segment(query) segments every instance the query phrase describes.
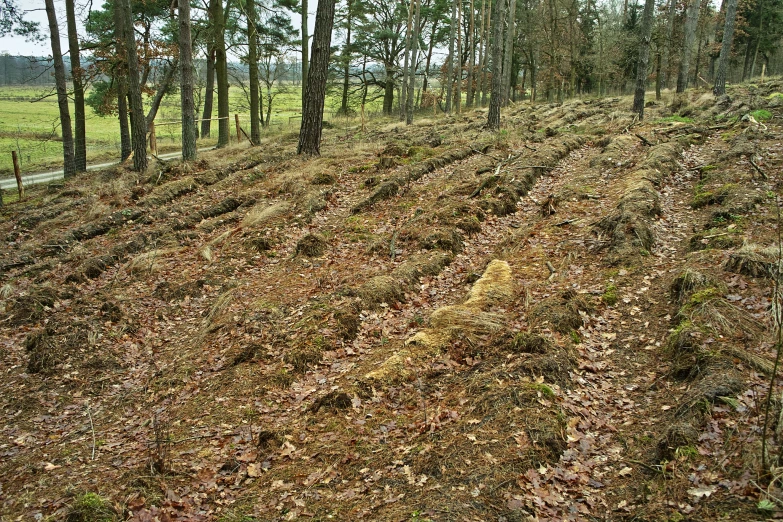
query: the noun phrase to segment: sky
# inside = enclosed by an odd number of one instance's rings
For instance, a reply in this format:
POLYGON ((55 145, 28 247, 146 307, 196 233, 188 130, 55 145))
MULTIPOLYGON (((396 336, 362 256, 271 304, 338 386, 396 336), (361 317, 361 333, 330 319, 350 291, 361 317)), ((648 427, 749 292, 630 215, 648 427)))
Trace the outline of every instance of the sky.
MULTIPOLYGON (((48 39, 49 33, 48 22, 44 7, 44 0, 18 0, 18 5, 28 11, 25 18, 31 21, 39 22, 42 33, 48 38, 40 43, 27 41, 22 37, 11 35, 0 38, 0 54, 7 52, 12 55, 18 55, 51 56, 51 47, 48 39)), ((68 48, 64 0, 54 0, 60 33, 62 50, 67 53, 68 48)), ((103 0, 76 0, 77 29, 81 35, 84 31, 84 26, 80 19, 85 18, 90 4, 97 8, 103 5, 103 0)), ((309 30, 311 37, 315 21, 315 2, 311 1, 311 9, 308 17, 309 23, 309 30)), ((291 17, 293 26, 299 29, 301 17, 293 12, 291 17)))

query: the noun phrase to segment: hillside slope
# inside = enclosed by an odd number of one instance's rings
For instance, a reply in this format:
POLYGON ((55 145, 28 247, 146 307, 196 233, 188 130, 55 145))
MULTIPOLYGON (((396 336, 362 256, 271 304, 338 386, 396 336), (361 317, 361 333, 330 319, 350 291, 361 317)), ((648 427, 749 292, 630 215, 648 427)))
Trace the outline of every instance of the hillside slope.
MULTIPOLYGON (((574 100, 558 105, 519 105, 504 112, 501 134, 486 133, 484 111, 402 125, 326 130, 322 158, 305 160, 294 155, 296 135, 284 135, 259 147, 219 150, 190 165, 159 165, 143 176, 117 168, 32 191, 27 201, 0 209, 2 323, 0 510, 2 520, 297 520, 755 520, 774 515, 783 492, 759 475, 765 401, 774 360, 773 282, 778 272, 782 84, 737 87, 726 98, 694 92, 675 108, 652 102, 642 124, 629 117, 630 99, 574 100)), ((769 418, 770 463, 779 461, 782 402, 776 389, 769 418)))

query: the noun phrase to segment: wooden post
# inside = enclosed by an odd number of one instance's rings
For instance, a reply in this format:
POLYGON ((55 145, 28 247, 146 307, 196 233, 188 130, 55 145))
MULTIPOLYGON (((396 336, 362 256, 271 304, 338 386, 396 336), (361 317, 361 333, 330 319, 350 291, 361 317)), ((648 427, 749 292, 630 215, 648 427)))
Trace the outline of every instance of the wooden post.
POLYGON ((237 134, 237 143, 239 143, 242 141, 241 138, 240 127, 239 118, 238 114, 235 114, 236 136, 237 134))
POLYGON ((153 154, 157 154, 157 143, 156 138, 155 125, 154 121, 150 123, 150 149, 153 154))
POLYGON ((22 200, 24 197, 24 189, 22 181, 20 167, 17 153, 14 149, 12 152, 12 157, 14 170, 14 174, 17 182, 19 196, 19 200, 22 200))

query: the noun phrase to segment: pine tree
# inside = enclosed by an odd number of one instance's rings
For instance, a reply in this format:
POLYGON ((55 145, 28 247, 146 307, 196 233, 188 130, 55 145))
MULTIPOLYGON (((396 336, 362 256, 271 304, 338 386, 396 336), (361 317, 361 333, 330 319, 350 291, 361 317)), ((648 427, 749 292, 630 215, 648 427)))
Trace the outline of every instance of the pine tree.
POLYGON ((192 161, 196 159, 197 152, 196 145, 196 131, 194 92, 194 78, 192 58, 192 45, 190 13, 190 0, 178 0, 179 20, 179 39, 180 53, 179 57, 180 69, 180 87, 182 134, 182 161, 192 161))
POLYGON ((60 118, 63 146, 63 167, 65 179, 74 176, 76 171, 74 152, 74 145, 68 101, 66 83, 65 69, 62 57, 58 24, 53 0, 45 0, 45 7, 49 23, 51 44, 54 65, 57 96, 60 118))

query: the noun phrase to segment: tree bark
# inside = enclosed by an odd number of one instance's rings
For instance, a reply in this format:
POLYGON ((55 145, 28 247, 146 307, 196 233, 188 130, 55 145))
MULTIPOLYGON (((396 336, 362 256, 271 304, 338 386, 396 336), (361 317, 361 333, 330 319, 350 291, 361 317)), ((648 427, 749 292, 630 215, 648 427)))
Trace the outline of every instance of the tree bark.
POLYGON ((461 113, 462 97, 462 70, 463 62, 462 39, 462 20, 463 6, 461 0, 454 0, 457 5, 457 34, 456 71, 455 69, 456 77, 455 95, 456 111, 457 115, 461 113))
POLYGON ((261 134, 259 99, 258 49, 258 42, 257 19, 255 4, 255 0, 246 0, 248 52, 250 102, 251 128, 250 140, 253 145, 259 145, 261 134))
POLYGON ((350 83, 350 66, 352 49, 351 45, 352 27, 352 0, 347 0, 346 17, 346 41, 343 50, 343 83, 341 103, 341 107, 340 112, 347 117, 349 111, 348 102, 348 95, 350 83))
POLYGON ((147 126, 141 92, 141 85, 139 79, 139 66, 131 6, 131 0, 117 0, 123 4, 124 16, 123 14, 125 44, 128 67, 128 85, 131 119, 131 129, 133 153, 133 170, 140 172, 145 172, 148 166, 147 150, 146 146, 147 126))
POLYGON ((478 61, 477 70, 476 89, 474 94, 476 105, 480 105, 481 101, 481 93, 483 89, 484 75, 484 48, 486 37, 484 30, 485 26, 486 8, 487 0, 482 0, 482 7, 479 31, 479 38, 478 61))
POLYGON ((683 50, 678 75, 676 93, 682 93, 686 90, 688 86, 690 67, 690 60, 692 53, 692 49, 695 37, 699 14, 700 0, 691 0, 687 10, 686 21, 684 29, 684 41, 683 50))
POLYGON ((211 20, 214 37, 215 53, 215 69, 217 85, 218 103, 218 148, 228 146, 230 129, 229 114, 229 92, 226 45, 225 40, 225 16, 221 0, 210 0, 209 16, 211 20))
POLYGON ((645 95, 647 80, 647 73, 649 61, 649 53, 653 22, 653 13, 655 0, 646 0, 641 25, 641 35, 639 51, 639 55, 637 63, 637 74, 633 110, 638 115, 640 120, 643 120, 644 112, 645 95))
POLYGON ((674 21, 676 13, 677 0, 670 0, 669 4, 667 17, 666 42, 665 52, 662 57, 661 71, 661 84, 663 88, 668 88, 668 74, 669 71, 674 27, 674 21))
POLYGON ((431 61, 435 43, 435 37, 439 20, 437 17, 433 21, 433 25, 431 31, 430 39, 427 56, 425 64, 424 78, 423 80, 422 91, 426 92, 429 84, 428 79, 430 71, 431 61))
POLYGON ((452 12, 450 29, 448 61, 446 77, 446 92, 447 94, 445 106, 445 112, 450 114, 452 109, 453 93, 454 62, 455 60, 454 53, 456 25, 456 20, 457 0, 452 0, 452 12))
POLYGON ((197 155, 196 140, 196 113, 194 95, 194 78, 192 50, 192 43, 190 13, 190 0, 178 0, 179 30, 180 91, 182 132, 182 161, 194 161, 197 155))
MULTIPOLYGON (((179 58, 175 58, 166 71, 164 77, 157 90, 151 102, 149 110, 146 117, 146 122, 148 127, 154 120, 158 111, 163 98, 168 90, 176 72, 179 66, 179 58)), ((180 46, 182 46, 182 42, 180 38, 180 46)))
POLYGON ((129 115, 127 101, 128 92, 127 81, 127 58, 125 50, 125 35, 124 10, 120 2, 116 1, 113 6, 115 49, 118 60, 114 73, 114 81, 116 82, 118 106, 118 115, 120 131, 121 161, 125 161, 131 155, 132 149, 129 125, 128 120, 129 115))
POLYGON ((407 96, 408 78, 410 66, 410 56, 412 36, 412 30, 413 18, 415 10, 415 0, 408 0, 408 16, 406 30, 404 57, 403 73, 402 88, 400 94, 400 121, 406 120, 407 104, 407 96))
POLYGON ((515 28, 515 16, 516 0, 509 0, 509 5, 507 30, 505 46, 505 50, 503 70, 502 101, 503 106, 509 105, 510 96, 512 65, 512 60, 514 52, 515 28))
POLYGON ((317 9, 312 48, 312 61, 307 77, 305 108, 302 119, 297 153, 301 155, 314 156, 320 155, 320 145, 322 130, 323 116, 330 50, 332 28, 334 23, 335 7, 335 0, 319 0, 317 9))
POLYGON ((308 54, 309 48, 308 19, 308 0, 302 0, 301 11, 301 28, 302 38, 301 47, 302 61, 301 74, 302 96, 302 110, 304 115, 306 99, 306 88, 308 79, 309 65, 309 58, 308 54))
POLYGON ((63 143, 63 162, 64 178, 70 178, 76 174, 76 167, 74 153, 74 144, 68 103, 65 72, 60 43, 59 30, 53 0, 45 0, 45 7, 48 19, 54 65, 57 96, 63 143))
POLYGON ((492 43, 492 88, 488 116, 488 129, 496 131, 500 129, 500 110, 502 99, 502 55, 504 42, 503 39, 503 29, 505 5, 505 0, 497 0, 497 5, 494 6, 494 10, 492 24, 493 28, 492 43))
POLYGON ((409 72, 408 87, 407 85, 408 92, 406 100, 406 125, 411 125, 413 121, 413 113, 415 85, 416 71, 416 67, 418 59, 418 50, 419 36, 421 29, 421 0, 412 0, 416 2, 415 27, 413 37, 413 45, 411 51, 411 60, 409 72))
POLYGON ((485 107, 487 100, 487 93, 490 82, 489 77, 490 45, 489 39, 490 35, 491 25, 493 22, 492 11, 495 3, 503 0, 487 0, 487 7, 486 26, 484 42, 484 47, 483 68, 480 73, 482 78, 481 99, 481 105, 485 107))
POLYGON ((475 50, 475 11, 474 0, 470 0, 469 8, 470 12, 469 32, 467 45, 469 54, 467 79, 466 100, 466 108, 471 108, 473 104, 474 86, 475 50))
POLYGON ((71 73, 73 86, 74 106, 74 141, 75 167, 77 172, 86 172, 86 139, 83 73, 80 63, 80 53, 76 23, 74 0, 66 0, 66 11, 70 60, 71 58, 71 73))
POLYGON ((201 128, 201 138, 210 137, 211 129, 211 118, 213 110, 214 91, 215 83, 215 55, 214 44, 210 43, 206 63, 206 87, 202 117, 201 128))
POLYGON ((715 78, 713 92, 715 96, 721 96, 725 94, 725 89, 728 64, 733 41, 737 6, 737 0, 728 0, 721 50, 718 61, 718 66, 715 78))

